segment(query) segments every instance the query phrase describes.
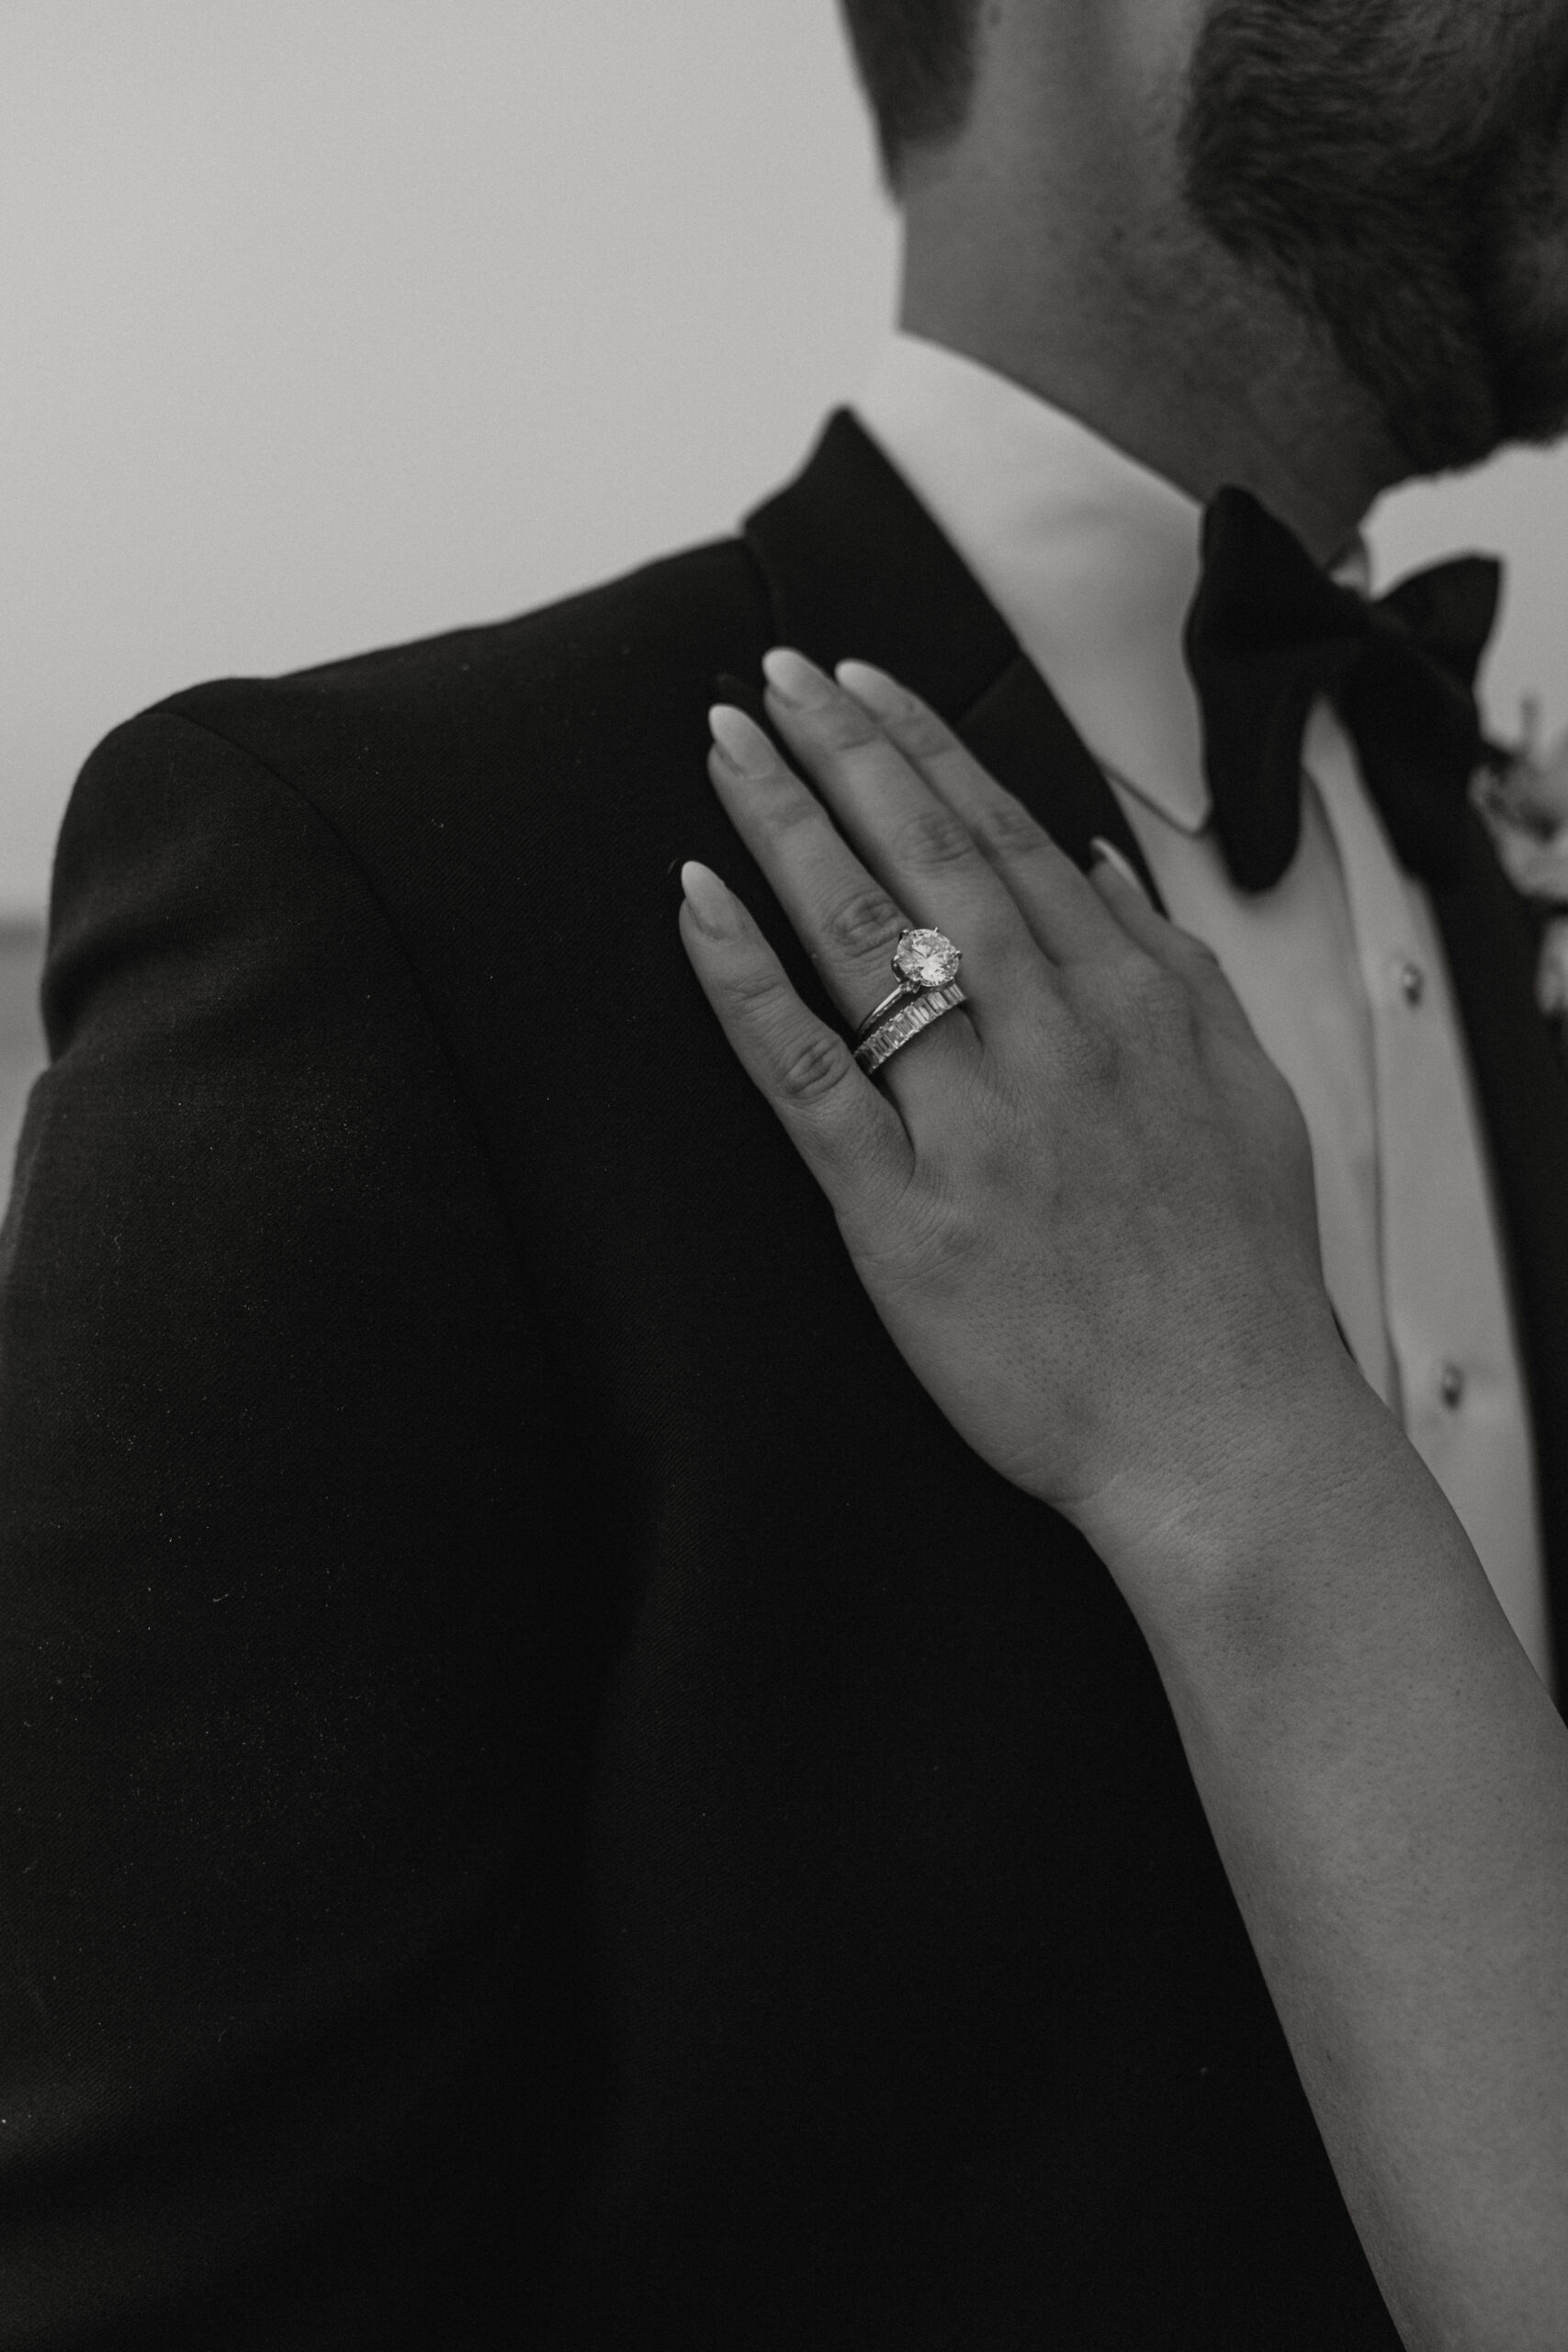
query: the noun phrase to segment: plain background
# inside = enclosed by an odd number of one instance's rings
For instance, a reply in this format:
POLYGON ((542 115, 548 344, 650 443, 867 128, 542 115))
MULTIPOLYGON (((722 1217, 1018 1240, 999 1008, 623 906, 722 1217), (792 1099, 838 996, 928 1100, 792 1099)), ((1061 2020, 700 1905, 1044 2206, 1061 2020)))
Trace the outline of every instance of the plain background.
MULTIPOLYGON (((273 671, 528 606, 671 546, 719 531, 797 463, 825 408, 858 387, 895 310, 897 242, 832 0, 0 0, 0 919, 41 910, 58 818, 82 758, 117 718, 204 674, 273 671)), ((1568 577, 1568 456, 1529 454, 1386 502, 1372 528, 1380 577, 1460 544, 1496 547, 1513 560, 1508 610, 1487 685, 1495 725, 1511 728, 1522 689, 1537 690, 1552 728, 1568 722, 1558 618, 1568 577)))

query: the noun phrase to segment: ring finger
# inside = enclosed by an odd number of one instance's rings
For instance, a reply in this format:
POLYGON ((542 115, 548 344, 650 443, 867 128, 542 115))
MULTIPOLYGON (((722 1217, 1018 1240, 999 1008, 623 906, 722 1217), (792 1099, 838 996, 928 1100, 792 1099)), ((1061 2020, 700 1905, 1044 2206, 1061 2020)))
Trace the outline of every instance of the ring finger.
MULTIPOLYGON (((779 756, 765 734, 742 711, 719 705, 709 714, 714 734, 709 774, 728 813, 852 1030, 898 985, 890 960, 902 931, 931 917, 930 907, 906 908, 850 849, 819 800, 779 756)), ((963 1011, 947 1013, 886 1064, 886 1076, 899 1103, 912 1102, 931 1083, 950 1083, 955 1063, 973 1060, 979 1048, 975 1031, 963 1011)), ((962 892, 954 890, 944 900, 941 927, 966 955, 960 978, 968 993, 980 969, 972 948, 978 924, 967 919, 962 892)))
MULTIPOLYGON (((818 784, 828 780, 833 815, 782 759, 762 729, 732 706, 718 706, 710 716, 716 747, 709 772, 728 812, 843 1010, 856 1024, 890 992, 890 956, 900 931, 910 923, 940 928, 964 952, 964 981, 985 980, 992 1003, 1009 1001, 1020 960, 1041 961, 1020 910, 956 816, 881 732, 860 704, 795 655, 789 662, 807 673, 816 700, 775 710, 818 784), (834 819, 857 836, 864 862, 843 838, 834 819)), ((781 701, 771 675, 770 703, 781 701)), ((985 1027, 983 1002, 976 1018, 985 1027)))
MULTIPOLYGON (((792 649, 776 648, 763 658, 769 714, 848 842, 918 922, 949 929, 961 920, 966 928, 962 944, 987 978, 991 1013, 1010 1001, 1022 976, 1019 966, 1042 961, 1018 902, 982 851, 966 818, 914 764, 871 712, 839 683, 792 649)), ((983 1034, 988 1016, 984 1009, 976 1018, 983 1034)))
MULTIPOLYGON (((849 849, 818 800, 782 761, 761 729, 733 706, 717 706, 710 715, 715 739, 709 760, 710 777, 737 829, 853 1031, 895 986, 891 955, 911 917, 849 849)), ((900 1107, 913 1111, 920 1099, 951 1087, 955 1069, 976 1057, 979 1044, 964 1009, 948 1012, 887 1062, 882 1073, 900 1107)), ((951 936, 962 949, 965 944, 961 915, 953 917, 951 936)), ((975 979, 973 966, 966 957, 960 984, 975 979)))

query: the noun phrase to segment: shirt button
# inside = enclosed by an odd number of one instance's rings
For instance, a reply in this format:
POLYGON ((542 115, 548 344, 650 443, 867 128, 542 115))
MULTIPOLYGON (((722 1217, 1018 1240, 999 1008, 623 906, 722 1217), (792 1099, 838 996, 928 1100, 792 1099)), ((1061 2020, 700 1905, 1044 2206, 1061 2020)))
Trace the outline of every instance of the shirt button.
POLYGON ((1405 1003, 1412 1008, 1419 1007, 1425 998, 1427 984, 1425 973, 1421 966, 1413 961, 1405 960, 1399 964, 1397 971, 1397 985, 1405 1003))
POLYGON ((1443 1364, 1439 1384, 1439 1391, 1443 1404, 1450 1410, 1456 1410, 1462 1401, 1466 1385, 1464 1372, 1461 1366, 1451 1361, 1443 1364))

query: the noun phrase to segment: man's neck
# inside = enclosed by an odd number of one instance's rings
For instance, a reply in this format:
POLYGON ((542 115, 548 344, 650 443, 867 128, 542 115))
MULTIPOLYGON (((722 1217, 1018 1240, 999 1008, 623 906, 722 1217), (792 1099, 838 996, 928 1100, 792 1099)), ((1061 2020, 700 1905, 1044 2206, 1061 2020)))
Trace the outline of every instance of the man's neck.
POLYGON ((918 192, 910 201, 900 326, 985 365, 1063 409, 1203 503, 1227 482, 1247 488, 1295 533, 1317 560, 1332 565, 1350 544, 1370 504, 1404 469, 1326 339, 1272 290, 1244 280, 1224 256, 1201 248, 1147 270, 1142 286, 1123 254, 1080 249, 1031 254, 1027 284, 1018 284, 1017 242, 964 232, 963 218, 945 206, 923 208, 918 192))

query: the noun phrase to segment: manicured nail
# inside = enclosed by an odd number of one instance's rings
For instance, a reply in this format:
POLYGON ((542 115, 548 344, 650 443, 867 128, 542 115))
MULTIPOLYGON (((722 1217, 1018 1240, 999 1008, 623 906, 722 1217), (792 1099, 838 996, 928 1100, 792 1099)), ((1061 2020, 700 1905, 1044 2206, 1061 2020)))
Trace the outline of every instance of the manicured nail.
POLYGON ((872 664, 854 660, 845 660, 837 664, 834 673, 840 684, 874 715, 890 719, 910 717, 916 707, 914 696, 887 673, 872 664))
POLYGON ((1089 846, 1093 858, 1104 860, 1124 880, 1134 888, 1146 903, 1150 903, 1146 888, 1123 853, 1104 837, 1092 837, 1089 846))
POLYGON ((733 938, 739 934, 739 925, 736 903, 724 883, 706 866, 695 861, 687 861, 681 868, 681 882, 684 898, 699 928, 709 937, 720 940, 733 938))
POLYGON ((760 777, 772 773, 777 764, 776 755, 764 731, 744 711, 734 706, 717 705, 709 709, 708 720, 715 741, 730 764, 745 776, 760 777))
POLYGON ((833 684, 825 673, 795 650, 780 648, 767 652, 761 664, 766 679, 784 702, 801 708, 818 707, 831 699, 833 684))

